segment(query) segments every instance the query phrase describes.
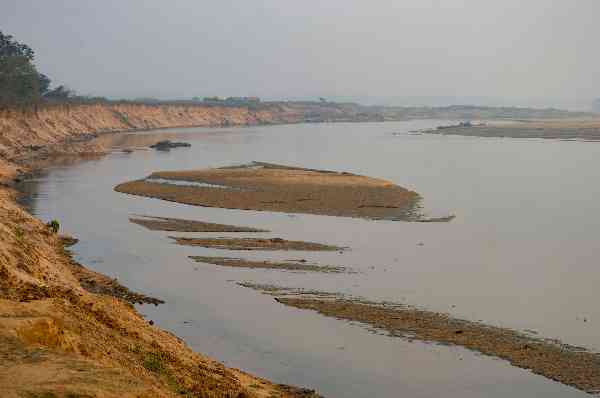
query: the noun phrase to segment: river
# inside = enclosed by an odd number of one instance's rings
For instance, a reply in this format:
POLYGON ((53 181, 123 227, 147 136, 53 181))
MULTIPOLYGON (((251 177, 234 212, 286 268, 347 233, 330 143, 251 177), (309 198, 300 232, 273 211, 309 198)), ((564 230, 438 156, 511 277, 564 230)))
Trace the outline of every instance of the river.
POLYGON ((149 320, 183 338, 194 350, 272 381, 314 388, 327 397, 585 397, 584 393, 465 349, 393 338, 364 327, 281 305, 270 297, 237 285, 239 280, 343 293, 375 300, 389 300, 538 335, 600 351, 600 264, 600 211, 600 184, 594 183, 600 166, 600 143, 570 141, 422 135, 409 132, 438 125, 446 121, 416 121, 387 123, 313 124, 215 129, 192 128, 109 135, 99 138, 116 148, 109 155, 95 159, 67 161, 22 184, 25 205, 42 220, 59 219, 63 231, 81 239, 73 249, 78 261, 112 277, 134 290, 164 299, 167 304, 138 308, 149 320), (203 168, 245 163, 255 160, 304 167, 345 171, 386 179, 422 194, 424 212, 431 217, 457 215, 450 223, 409 223, 196 207, 117 193, 112 188, 119 183, 144 177, 155 171, 203 168), (273 236, 345 246, 351 249, 342 253, 230 252, 175 245, 167 236, 221 236, 225 234, 155 233, 127 221, 134 214, 183 218, 269 229, 273 236), (220 268, 192 262, 187 255, 240 256, 252 259, 278 259, 302 258, 323 264, 350 267, 357 273, 330 274, 220 268), (145 146, 165 138, 190 142, 193 146, 169 151, 137 150, 128 154, 118 149, 132 145, 145 146))

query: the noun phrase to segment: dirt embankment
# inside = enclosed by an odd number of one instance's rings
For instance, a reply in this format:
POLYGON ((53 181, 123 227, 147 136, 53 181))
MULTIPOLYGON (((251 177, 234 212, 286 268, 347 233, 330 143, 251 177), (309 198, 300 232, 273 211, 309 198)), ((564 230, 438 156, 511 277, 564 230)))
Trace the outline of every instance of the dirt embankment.
MULTIPOLYGON (((29 214, 15 203, 16 193, 6 185, 0 185, 0 396, 9 398, 24 397, 174 397, 317 397, 314 392, 287 386, 277 385, 223 365, 194 352, 175 336, 154 326, 140 315, 129 302, 148 301, 148 297, 131 292, 113 280, 88 270, 73 261, 64 247, 65 242, 42 222, 29 214)), ((5 184, 15 179, 19 173, 28 171, 31 162, 55 152, 86 152, 86 136, 104 131, 184 125, 217 125, 229 120, 240 124, 257 122, 257 116, 242 110, 193 109, 184 107, 98 106, 83 105, 66 108, 52 108, 28 115, 4 113, 0 115, 0 176, 5 184)))
POLYGON ((297 122, 302 118, 298 113, 283 106, 272 106, 254 110, 246 108, 188 105, 97 104, 47 106, 34 111, 0 110, 0 160, 0 170, 3 174, 0 178, 16 170, 5 170, 11 162, 23 162, 29 160, 37 160, 51 155, 81 153, 97 153, 103 149, 85 142, 97 134, 109 132, 177 127, 250 125, 297 122))

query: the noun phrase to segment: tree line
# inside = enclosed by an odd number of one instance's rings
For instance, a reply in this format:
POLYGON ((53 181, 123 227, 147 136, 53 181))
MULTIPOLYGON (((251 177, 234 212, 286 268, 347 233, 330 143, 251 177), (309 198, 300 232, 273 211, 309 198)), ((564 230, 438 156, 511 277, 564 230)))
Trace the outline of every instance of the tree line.
POLYGON ((16 41, 13 36, 0 32, 0 106, 19 106, 35 104, 45 100, 67 100, 75 96, 74 92, 63 85, 51 89, 51 80, 44 74, 39 72, 34 63, 35 53, 28 45, 16 41))
POLYGON ((16 108, 21 109, 38 109, 37 105, 58 104, 84 104, 109 103, 132 104, 147 104, 219 106, 234 106, 245 105, 252 109, 264 107, 258 98, 250 97, 232 97, 222 101, 217 101, 214 105, 206 101, 200 101, 198 97, 190 100, 164 100, 149 98, 110 100, 104 97, 90 96, 81 96, 64 85, 59 85, 51 89, 51 79, 38 70, 35 64, 35 52, 29 45, 19 42, 11 35, 3 33, 0 29, 0 110, 4 109, 9 110, 16 108))

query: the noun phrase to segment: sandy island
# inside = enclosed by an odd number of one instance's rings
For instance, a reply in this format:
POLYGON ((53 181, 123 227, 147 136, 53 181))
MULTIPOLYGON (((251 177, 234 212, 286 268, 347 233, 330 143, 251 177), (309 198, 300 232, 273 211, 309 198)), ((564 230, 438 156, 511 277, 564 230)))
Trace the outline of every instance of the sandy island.
POLYGON ((157 231, 182 232, 270 232, 267 230, 259 229, 255 228, 205 222, 201 221, 162 217, 140 216, 142 217, 133 217, 128 220, 133 223, 140 225, 150 230, 157 231))
POLYGON ((216 265, 225 267, 240 268, 263 269, 288 270, 293 271, 305 271, 331 273, 341 273, 346 271, 345 267, 312 264, 303 259, 297 260, 288 260, 280 262, 272 261, 255 261, 238 258, 222 257, 190 256, 191 259, 197 262, 216 265))
POLYGON ((156 172, 145 179, 123 183, 115 187, 115 191, 136 195, 201 206, 237 209, 326 215, 380 219, 407 220, 417 219, 419 196, 416 192, 411 191, 384 180, 342 172, 336 172, 284 166, 266 163, 255 162, 249 165, 190 171, 156 172))
POLYGON ((295 241, 291 241, 280 238, 197 238, 175 237, 169 237, 175 240, 177 244, 189 246, 198 246, 208 248, 232 250, 256 250, 271 251, 275 250, 317 251, 340 251, 345 250, 345 248, 313 242, 295 241))

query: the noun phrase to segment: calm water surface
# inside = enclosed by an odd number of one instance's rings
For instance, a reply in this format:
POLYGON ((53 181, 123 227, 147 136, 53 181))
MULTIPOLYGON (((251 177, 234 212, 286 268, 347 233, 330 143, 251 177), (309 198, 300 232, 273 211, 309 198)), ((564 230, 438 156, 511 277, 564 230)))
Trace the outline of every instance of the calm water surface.
POLYGON ((118 279, 131 288, 167 300, 165 306, 140 306, 141 313, 185 339, 192 348, 228 364, 276 381, 311 387, 328 397, 577 397, 585 394, 491 358, 457 348, 407 341, 371 332, 364 327, 279 305, 272 298, 235 285, 239 280, 346 293, 375 300, 392 300, 495 325, 536 332, 542 336, 600 351, 600 275, 598 238, 600 234, 600 184, 595 182, 600 165, 600 143, 482 138, 407 134, 411 130, 435 126, 442 122, 420 121, 398 123, 297 125, 223 129, 184 129, 101 137, 115 146, 143 146, 166 138, 190 141, 193 147, 165 152, 142 150, 128 154, 117 152, 96 160, 82 161, 51 169, 44 176, 23 185, 30 208, 43 219, 59 219, 63 230, 81 239, 74 249, 80 262, 118 279), (388 179, 423 195, 425 212, 431 216, 457 215, 453 222, 424 224, 194 207, 116 193, 112 189, 118 183, 147 176, 154 171, 214 167, 248 162, 254 160, 351 172, 388 179), (174 245, 166 233, 149 231, 127 221, 132 214, 186 218, 271 229, 271 236, 349 246, 352 250, 340 253, 288 253, 231 252, 174 245), (331 274, 231 269, 194 263, 187 255, 241 256, 256 259, 304 258, 318 263, 352 267, 358 274, 331 274))

